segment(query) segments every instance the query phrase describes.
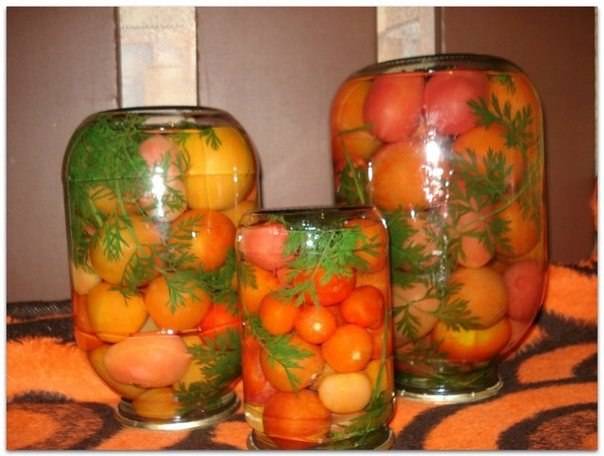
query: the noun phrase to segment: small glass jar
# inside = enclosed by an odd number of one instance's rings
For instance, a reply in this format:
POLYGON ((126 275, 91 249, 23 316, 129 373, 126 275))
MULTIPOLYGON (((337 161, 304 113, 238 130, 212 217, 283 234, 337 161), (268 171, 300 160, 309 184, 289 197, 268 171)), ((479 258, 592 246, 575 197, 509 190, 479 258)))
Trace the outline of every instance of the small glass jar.
POLYGON ((390 233, 395 344, 396 386, 407 396, 442 402, 466 402, 493 396, 502 386, 496 369, 503 356, 526 334, 542 303, 547 267, 542 114, 539 99, 529 79, 516 65, 499 58, 479 55, 446 54, 389 61, 370 66, 350 76, 340 87, 331 106, 332 155, 338 204, 374 204, 385 217, 390 233))
POLYGON ((273 449, 337 449, 388 448, 392 443, 388 423, 392 415, 394 398, 388 240, 385 224, 375 209, 367 207, 351 208, 313 208, 251 212, 244 216, 238 230, 236 242, 239 266, 239 290, 244 323, 242 367, 245 417, 253 430, 248 441, 250 448, 273 449))
POLYGON ((104 382, 122 397, 117 409, 118 420, 128 425, 163 430, 192 428, 212 424, 235 411, 239 402, 232 389, 240 377, 241 322, 237 300, 234 242, 237 224, 243 212, 258 208, 258 174, 254 148, 242 127, 226 112, 202 107, 172 108, 153 107, 112 110, 91 115, 75 130, 67 149, 64 169, 75 338, 78 346, 85 351, 92 366, 104 382))

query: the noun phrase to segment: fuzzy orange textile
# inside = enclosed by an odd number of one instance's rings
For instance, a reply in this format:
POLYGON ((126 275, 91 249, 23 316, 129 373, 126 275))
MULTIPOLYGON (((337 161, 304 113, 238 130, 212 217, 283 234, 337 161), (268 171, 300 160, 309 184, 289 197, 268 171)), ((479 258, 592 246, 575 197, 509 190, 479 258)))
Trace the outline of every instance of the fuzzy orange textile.
MULTIPOLYGON (((581 266, 550 266, 550 276, 545 305, 532 331, 523 343, 501 366, 504 387, 496 397, 472 404, 436 405, 399 398, 391 427, 395 434, 395 449, 459 450, 525 449, 592 450, 597 449, 597 285, 596 264, 592 262, 581 266)), ((28 309, 36 305, 49 307, 49 303, 29 303, 9 304, 7 335, 7 448, 11 450, 100 449, 107 450, 216 449, 244 449, 248 430, 241 409, 227 420, 210 428, 191 431, 162 432, 127 428, 120 425, 113 416, 113 407, 120 398, 99 380, 73 342, 68 301, 50 304, 51 312, 41 319, 28 309)), ((236 392, 241 395, 241 384, 236 392)))

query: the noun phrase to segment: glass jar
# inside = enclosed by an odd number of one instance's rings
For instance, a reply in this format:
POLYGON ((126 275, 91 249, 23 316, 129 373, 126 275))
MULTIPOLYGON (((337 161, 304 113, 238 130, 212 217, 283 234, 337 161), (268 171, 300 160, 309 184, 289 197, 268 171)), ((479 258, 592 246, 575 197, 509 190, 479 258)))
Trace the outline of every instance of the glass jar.
POLYGON ((250 448, 273 449, 304 449, 388 448, 392 441, 387 424, 392 415, 394 397, 388 243, 385 225, 377 210, 367 207, 351 208, 313 208, 251 212, 244 216, 238 230, 236 243, 239 263, 239 290, 244 322, 242 360, 245 417, 253 430, 248 441, 250 448))
POLYGON ((237 300, 234 242, 237 222, 245 211, 257 209, 259 203, 257 163, 253 145, 238 122, 225 111, 201 107, 169 108, 152 107, 114 110, 92 114, 75 130, 67 149, 64 169, 75 338, 78 346, 85 351, 92 366, 104 382, 121 396, 117 412, 118 420, 128 425, 163 430, 199 427, 213 423, 235 411, 239 402, 232 389, 240 377, 241 322, 237 300))
POLYGON ((449 403, 471 401, 495 395, 502 385, 496 369, 501 359, 525 335, 542 303, 547 268, 542 113, 537 93, 526 75, 515 65, 500 58, 477 55, 447 54, 388 61, 367 67, 349 77, 338 90, 331 107, 332 156, 338 204, 374 204, 385 216, 390 233, 395 345, 396 386, 404 395, 449 403))

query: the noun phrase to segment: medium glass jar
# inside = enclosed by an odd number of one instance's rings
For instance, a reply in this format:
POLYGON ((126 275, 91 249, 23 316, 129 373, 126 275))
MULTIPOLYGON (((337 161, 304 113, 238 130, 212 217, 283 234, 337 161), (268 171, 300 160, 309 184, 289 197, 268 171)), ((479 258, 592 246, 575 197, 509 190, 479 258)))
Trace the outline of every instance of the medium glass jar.
POLYGON ((237 222, 244 211, 256 209, 259 201, 257 163, 253 146, 242 127, 226 112, 202 107, 170 108, 155 107, 105 111, 90 116, 75 130, 67 149, 64 169, 75 338, 78 346, 85 351, 94 370, 122 398, 117 410, 118 420, 128 425, 157 429, 181 429, 204 426, 227 416, 237 408, 238 400, 232 389, 240 377, 241 321, 238 308, 234 243, 237 222))
POLYGON ((250 448, 275 449, 318 449, 387 448, 392 444, 388 423, 392 415, 394 398, 388 240, 384 222, 375 209, 367 207, 345 208, 314 208, 251 212, 244 216, 237 232, 239 287, 244 322, 242 360, 245 417, 253 430, 248 441, 250 448))
POLYGON ((547 268, 542 113, 539 99, 529 79, 515 64, 493 56, 446 54, 390 61, 370 66, 350 76, 340 87, 332 103, 331 120, 332 153, 337 201, 341 204, 374 204, 385 216, 390 233, 395 344, 396 385, 404 395, 441 402, 474 401, 495 394, 501 386, 496 367, 502 358, 527 332, 542 303, 547 268))

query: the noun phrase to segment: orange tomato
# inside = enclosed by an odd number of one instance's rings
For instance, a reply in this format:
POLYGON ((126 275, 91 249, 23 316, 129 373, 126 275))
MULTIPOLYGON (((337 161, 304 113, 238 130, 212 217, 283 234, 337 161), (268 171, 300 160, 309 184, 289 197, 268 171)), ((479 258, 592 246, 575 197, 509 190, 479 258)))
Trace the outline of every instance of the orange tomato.
POLYGON ((239 287, 239 295, 243 309, 248 313, 256 313, 260 306, 261 301, 265 296, 279 288, 279 281, 277 277, 268 271, 245 261, 244 266, 250 268, 250 275, 254 278, 253 283, 240 280, 239 287))
POLYGON ((460 70, 436 72, 426 84, 424 99, 428 125, 436 128, 437 132, 443 135, 458 135, 468 130, 474 126, 476 120, 472 110, 467 103, 472 100, 478 101, 479 98, 486 98, 488 81, 484 72, 460 70))
POLYGON ((506 314, 508 300, 507 293, 502 276, 491 268, 485 267, 476 269, 466 268, 460 268, 451 274, 449 280, 451 285, 455 285, 456 289, 451 294, 451 300, 457 300, 465 302, 470 313, 482 327, 487 327, 491 326, 501 319, 506 314))
POLYGON ((453 144, 453 151, 461 158, 465 161, 470 161, 470 152, 473 152, 476 160, 476 168, 479 173, 486 174, 486 167, 485 162, 490 153, 503 154, 505 161, 506 168, 510 166, 511 170, 507 183, 509 187, 513 188, 517 187, 521 180, 524 173, 525 164, 521 152, 516 148, 510 148, 506 142, 506 133, 503 127, 498 124, 493 124, 488 127, 481 126, 475 127, 458 137, 453 144))
POLYGON ((216 329, 231 328, 231 327, 240 328, 241 322, 241 318, 230 310, 226 303, 214 302, 209 310, 203 318, 199 327, 202 334, 216 329))
POLYGON ((250 262, 268 271, 274 271, 284 266, 290 258, 284 256, 284 251, 288 237, 288 231, 281 223, 267 223, 261 225, 244 227, 239 230, 239 249, 245 259, 250 262))
POLYGON ((359 287, 366 285, 369 285, 374 287, 381 291, 385 299, 389 301, 390 291, 390 268, 386 267, 379 271, 371 273, 361 272, 363 271, 357 271, 356 276, 356 286, 359 287))
POLYGON ((94 271, 89 263, 85 266, 77 266, 72 262, 70 262, 71 281, 73 285, 74 290, 81 295, 85 295, 95 286, 101 281, 101 277, 97 274, 94 271))
POLYGON ((437 323, 432 334, 432 338, 438 345, 440 351, 446 354, 449 360, 464 362, 477 362, 486 361, 494 357, 505 347, 511 336, 511 326, 508 319, 504 318, 493 325, 484 329, 464 330, 454 330, 448 327, 442 322, 437 323))
POLYGON ((342 316, 347 323, 356 324, 363 327, 377 328, 383 324, 385 302, 382 293, 376 288, 372 286, 362 286, 354 289, 351 293, 340 305, 342 316))
MULTIPOLYGON (((299 284, 308 280, 312 280, 313 284, 319 303, 324 306, 329 306, 337 304, 341 302, 349 296, 355 286, 356 280, 356 273, 352 268, 341 274, 334 274, 326 282, 324 279, 325 272, 322 267, 318 267, 309 278, 309 273, 302 273, 293 279, 293 284, 299 284)), ((310 293, 305 293, 305 302, 308 304, 314 304, 313 299, 310 293)))
POLYGON ((288 340, 288 345, 306 356, 296 361, 297 366, 286 369, 281 364, 270 357, 266 349, 261 352, 260 361, 265 377, 269 380, 273 387, 281 391, 292 392, 299 391, 305 388, 311 384, 316 376, 322 371, 324 363, 320 349, 316 346, 305 341, 298 336, 294 335, 288 340))
POLYGON ((533 134, 533 140, 539 136, 542 122, 542 115, 538 96, 529 79, 521 73, 507 73, 504 78, 493 75, 489 78, 488 91, 488 100, 491 107, 493 106, 493 97, 496 97, 498 103, 501 110, 505 109, 505 105, 509 104, 510 114, 513 119, 516 115, 524 109, 530 112, 532 121, 529 125, 529 129, 533 134))
POLYGON ((371 125, 371 131, 376 137, 385 142, 396 142, 408 138, 418 126, 420 118, 423 102, 424 80, 423 75, 406 73, 402 74, 384 74, 376 77, 367 95, 364 107, 364 116, 365 122, 371 125))
POLYGON ((399 208, 426 208, 429 204, 431 195, 426 188, 426 158, 424 152, 418 144, 408 141, 403 141, 383 146, 375 155, 372 162, 373 176, 369 187, 373 202, 381 209, 388 211, 393 211, 399 208))
POLYGON ((87 302, 87 295, 80 294, 73 289, 72 292, 72 310, 74 321, 75 327, 83 331, 90 333, 94 332, 94 329, 91 324, 88 313, 87 302))
MULTIPOLYGON (((145 259, 154 256, 161 242, 160 234, 156 227, 142 218, 134 215, 130 217, 132 227, 115 217, 110 217, 101 228, 97 240, 90 246, 90 261, 95 271, 102 279, 111 284, 116 285, 121 283, 126 269, 134 256, 145 259), (109 236, 116 236, 114 230, 115 226, 119 226, 119 235, 121 239, 119 252, 111 252, 105 248, 109 236)), ((154 278, 157 274, 156 270, 152 270, 135 285, 141 286, 154 278)))
POLYGON ((257 204, 255 200, 246 200, 239 203, 232 208, 227 210, 223 210, 222 213, 230 219, 234 226, 237 226, 243 215, 257 208, 257 204))
POLYGON ((265 376, 260 363, 260 356, 262 348, 258 341, 251 336, 247 336, 243 339, 242 350, 242 377, 244 398, 246 403, 258 405, 263 405, 276 391, 268 381, 265 376))
POLYGON ((460 238, 460 251, 457 259, 458 263, 465 267, 476 268, 486 265, 492 258, 494 254, 479 238, 471 235, 473 233, 480 233, 489 232, 487 211, 472 211, 462 214, 455 228, 460 238))
POLYGON ((381 391, 392 392, 394 388, 394 364, 392 358, 388 358, 383 360, 376 359, 371 361, 364 370, 364 372, 369 378, 374 389, 381 391))
POLYGON ((359 227, 362 237, 356 244, 355 252, 356 256, 363 260, 367 264, 367 268, 362 270, 365 272, 376 272, 385 267, 388 253, 388 237, 386 229, 382 223, 371 220, 363 219, 354 219, 346 222, 345 226, 350 227, 359 227))
POLYGON ((157 388, 147 390, 133 400, 132 405, 137 414, 142 417, 163 420, 170 420, 179 415, 179 409, 182 407, 177 398, 174 392, 171 388, 157 388))
POLYGON ((263 426, 265 434, 269 437, 282 449, 301 449, 310 447, 321 441, 329 432, 331 412, 324 406, 315 392, 308 390, 304 390, 296 393, 290 392, 277 392, 266 402, 263 413, 263 426))
POLYGON ((295 321, 299 311, 298 307, 292 299, 281 298, 273 292, 262 299, 259 310, 259 316, 263 327, 270 333, 274 335, 280 335, 288 333, 293 329, 295 321))
POLYGON ((101 282, 88 293, 88 314, 90 324, 97 336, 101 339, 108 342, 117 342, 138 331, 143 325, 147 317, 147 313, 143 297, 137 294, 126 297, 119 291, 113 288, 113 286, 105 282, 101 282))
POLYGON ((321 352, 326 362, 337 372, 354 372, 364 369, 371 359, 373 350, 373 344, 371 335, 363 328, 357 325, 351 324, 346 324, 337 328, 333 335, 321 346, 321 352))
POLYGON ((306 305, 302 307, 295 320, 294 326, 297 333, 304 340, 312 344, 320 344, 327 340, 332 335, 336 328, 337 324, 336 318, 326 307, 311 305, 306 305))
POLYGON ((193 266, 201 267, 205 271, 212 271, 218 269, 225 263, 229 250, 233 247, 235 236, 235 227, 228 217, 218 211, 193 209, 185 212, 172 223, 171 243, 183 245, 195 259, 193 266))
POLYGON ((393 349, 393 339, 391 331, 388 327, 382 326, 376 329, 367 329, 372 338, 372 343, 373 347, 371 359, 378 360, 383 358, 391 356, 393 349))
POLYGON ((103 345, 104 343, 103 341, 93 334, 88 333, 81 330, 76 326, 74 329, 74 338, 76 343, 79 348, 87 352, 95 349, 103 345))
POLYGON ((371 81, 364 79, 348 80, 340 87, 332 103, 330 116, 332 140, 332 151, 336 162, 343 162, 345 152, 351 158, 357 158, 368 159, 379 146, 380 141, 364 128, 363 107, 368 92, 371 87, 371 81))
POLYGON ((524 215, 521 207, 519 203, 515 201, 497 215, 506 225, 509 230, 503 234, 509 242, 509 250, 504 244, 496 244, 496 252, 500 255, 507 258, 512 258, 521 256, 529 252, 539 241, 540 234, 534 221, 524 215))
POLYGON ((197 286, 191 281, 186 285, 188 292, 182 294, 177 301, 172 302, 170 291, 167 280, 170 281, 170 274, 167 279, 163 276, 158 277, 152 281, 146 289, 144 297, 146 309, 153 320, 160 328, 179 330, 191 329, 197 326, 204 317, 210 308, 211 302, 209 295, 201 288, 197 286))

